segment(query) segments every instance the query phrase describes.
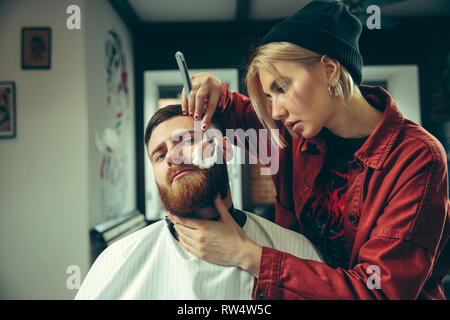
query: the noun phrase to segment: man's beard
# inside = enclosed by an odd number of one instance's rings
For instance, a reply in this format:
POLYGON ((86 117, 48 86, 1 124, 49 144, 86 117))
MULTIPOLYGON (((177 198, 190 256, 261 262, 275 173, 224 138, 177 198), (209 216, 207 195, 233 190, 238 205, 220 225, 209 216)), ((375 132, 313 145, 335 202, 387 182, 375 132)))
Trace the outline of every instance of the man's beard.
POLYGON ((216 164, 209 169, 203 171, 197 167, 189 165, 177 166, 173 166, 168 169, 167 180, 169 184, 168 189, 157 184, 161 200, 165 210, 173 214, 185 217, 192 216, 194 212, 202 208, 214 206, 214 200, 219 193, 223 199, 226 197, 228 190, 228 176, 226 164, 216 164), (170 177, 176 172, 182 169, 192 169, 194 171, 174 181, 170 185, 170 177))

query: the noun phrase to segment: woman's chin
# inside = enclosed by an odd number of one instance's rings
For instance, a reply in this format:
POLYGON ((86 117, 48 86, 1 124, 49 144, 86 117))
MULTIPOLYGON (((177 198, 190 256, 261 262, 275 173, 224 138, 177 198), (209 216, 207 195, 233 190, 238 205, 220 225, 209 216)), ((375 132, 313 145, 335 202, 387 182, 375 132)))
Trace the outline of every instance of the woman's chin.
POLYGON ((302 127, 296 130, 292 129, 294 128, 287 127, 287 129, 291 136, 295 139, 299 139, 300 137, 307 138, 305 135, 306 132, 305 131, 303 125, 302 127))
POLYGON ((288 132, 292 138, 297 139, 300 137, 296 132, 292 130, 292 128, 285 126, 287 127, 285 127, 288 132))
POLYGON ((304 130, 306 129, 303 127, 302 128, 301 132, 300 132, 297 130, 288 129, 288 131, 292 137, 292 138, 297 139, 298 139, 301 137, 303 137, 305 139, 309 139, 314 137, 321 131, 317 132, 312 132, 308 130, 304 130))

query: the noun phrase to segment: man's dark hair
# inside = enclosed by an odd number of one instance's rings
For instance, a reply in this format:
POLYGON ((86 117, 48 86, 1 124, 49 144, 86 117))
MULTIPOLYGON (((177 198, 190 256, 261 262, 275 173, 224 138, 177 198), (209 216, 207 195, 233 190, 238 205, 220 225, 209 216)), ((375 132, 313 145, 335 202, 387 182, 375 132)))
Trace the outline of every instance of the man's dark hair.
MULTIPOLYGON (((152 132, 158 125, 165 121, 177 116, 183 116, 181 106, 179 103, 174 105, 169 105, 160 109, 152 116, 147 125, 145 132, 144 141, 147 147, 151 137, 152 132)), ((223 129, 214 118, 211 122, 214 128, 219 129, 224 135, 224 131, 223 129)))

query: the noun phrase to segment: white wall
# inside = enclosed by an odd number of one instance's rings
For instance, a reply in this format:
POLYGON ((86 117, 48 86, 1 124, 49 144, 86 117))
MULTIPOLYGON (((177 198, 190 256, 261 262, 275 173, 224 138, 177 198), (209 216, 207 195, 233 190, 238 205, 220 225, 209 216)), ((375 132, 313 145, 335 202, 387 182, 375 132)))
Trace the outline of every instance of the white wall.
MULTIPOLYGON (((128 58, 132 58, 130 37, 106 0, 0 0, 0 38, 2 42, 0 53, 0 81, 14 81, 16 85, 17 135, 15 139, 0 139, 0 299, 72 299, 77 291, 66 288, 66 281, 69 276, 66 272, 68 266, 77 264, 81 269, 81 277, 84 278, 90 266, 89 230, 91 213, 95 214, 98 189, 90 176, 98 173, 99 154, 95 147, 93 130, 103 125, 102 114, 98 112, 99 101, 104 101, 104 64, 99 60, 104 54, 104 30, 117 26, 128 49, 128 58), (52 31, 52 61, 50 70, 21 70, 21 27, 50 27, 52 31), (66 8, 73 3, 81 7, 82 30, 67 30, 66 25, 66 8), (88 9, 92 20, 86 19, 88 9)), ((128 193, 134 193, 135 180, 131 180, 128 193)), ((129 61, 130 79, 134 79, 132 61, 129 61)), ((134 109, 134 101, 130 100, 130 107, 134 109)), ((128 160, 134 165, 134 155, 128 160)), ((128 143, 134 146, 134 139, 128 143)), ((130 117, 134 120, 134 112, 130 117)))
POLYGON ((75 1, 29 0, 11 1, 0 1, 0 38, 2 42, 0 53, 0 80, 16 82, 17 137, 11 140, 0 140, 0 299, 63 299, 72 297, 73 292, 66 288, 66 267, 75 264, 85 269, 88 263, 88 240, 87 235, 88 213, 88 155, 87 151, 88 131, 85 81, 84 31, 70 31, 65 28, 66 7, 75 1), (21 70, 21 28, 28 26, 47 26, 52 28, 52 70, 21 70))

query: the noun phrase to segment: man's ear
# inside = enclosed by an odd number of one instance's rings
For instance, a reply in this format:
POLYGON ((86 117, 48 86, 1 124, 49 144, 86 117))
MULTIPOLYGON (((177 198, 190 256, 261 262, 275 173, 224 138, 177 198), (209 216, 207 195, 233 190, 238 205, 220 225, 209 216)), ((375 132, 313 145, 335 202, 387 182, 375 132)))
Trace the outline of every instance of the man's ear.
POLYGON ((229 139, 225 136, 222 139, 222 150, 226 162, 230 161, 233 157, 233 148, 231 143, 229 139))
POLYGON ((340 80, 340 66, 339 62, 331 58, 326 55, 323 55, 320 60, 321 65, 324 67, 325 72, 327 79, 330 83, 335 83, 339 78, 340 80))

